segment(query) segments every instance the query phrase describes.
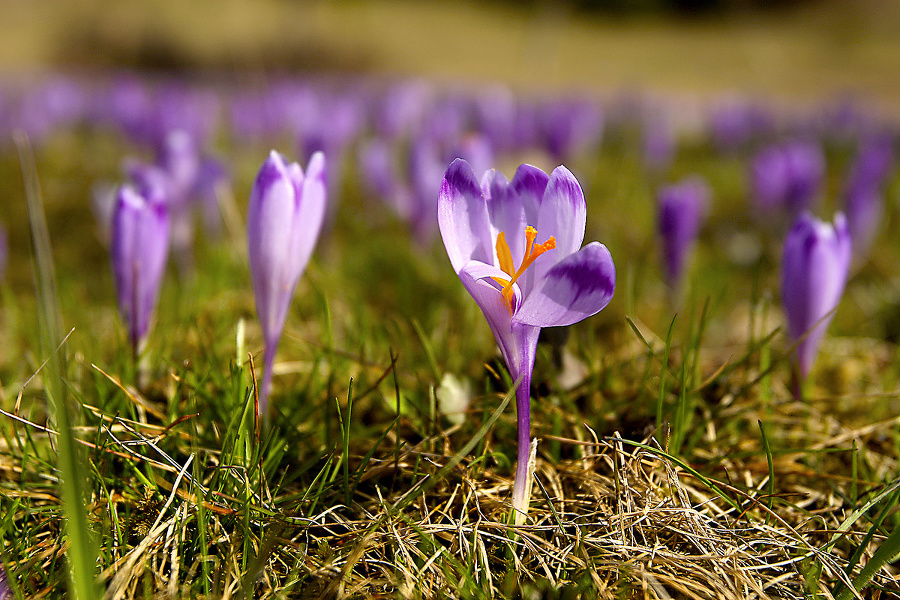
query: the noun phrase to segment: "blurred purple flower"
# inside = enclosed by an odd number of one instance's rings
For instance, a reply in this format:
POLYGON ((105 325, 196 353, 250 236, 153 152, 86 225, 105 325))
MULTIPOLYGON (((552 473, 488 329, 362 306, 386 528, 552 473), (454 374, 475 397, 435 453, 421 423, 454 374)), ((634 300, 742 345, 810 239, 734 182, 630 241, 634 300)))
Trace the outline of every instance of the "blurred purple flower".
POLYGON ((322 226, 326 208, 325 156, 318 152, 311 157, 305 174, 297 163, 287 164, 284 157, 273 150, 262 166, 252 187, 248 211, 247 228, 249 259, 257 312, 264 337, 264 372, 259 394, 259 411, 262 416, 268 417, 268 399, 271 386, 274 358, 295 288, 310 258, 322 226))
POLYGON ((428 106, 432 99, 433 92, 430 86, 422 80, 410 80, 392 84, 378 101, 373 113, 373 124, 376 131, 380 136, 391 139, 407 134, 421 122, 428 106))
POLYGON ((128 331, 128 335, 135 357, 139 354, 146 340, 152 316, 155 310, 168 253, 170 229, 168 209, 164 200, 151 189, 141 191, 127 185, 119 188, 112 216, 110 251, 120 313, 128 331))
POLYGON ((846 219, 842 213, 836 213, 833 225, 821 221, 804 212, 796 221, 788 233, 784 244, 782 263, 782 301, 787 321, 789 335, 796 343, 796 364, 798 371, 797 386, 807 376, 813 365, 820 345, 842 296, 850 264, 852 243, 846 219))
POLYGON ((643 137, 643 153, 645 164, 653 171, 661 171, 670 164, 674 157, 677 146, 675 135, 671 124, 667 117, 658 115, 644 118, 643 137))
POLYGON ((541 122, 545 148, 555 160, 568 160, 594 146, 598 145, 602 136, 604 122, 603 113, 598 104, 588 100, 571 99, 548 102, 541 107, 539 115, 541 122))
POLYGON ((715 144, 723 151, 736 151, 745 147, 752 141, 770 133, 773 128, 773 117, 761 107, 744 100, 732 99, 720 103, 710 111, 710 121, 711 135, 715 144))
POLYGON ((705 181, 697 176, 662 188, 658 191, 658 230, 662 240, 662 251, 667 282, 672 289, 677 289, 680 285, 686 259, 694 244, 702 222, 705 218, 710 198, 710 190, 705 181))
POLYGON ((884 210, 884 185, 893 161, 893 150, 891 138, 887 136, 877 136, 864 141, 850 172, 845 191, 845 208, 850 234, 853 241, 854 256, 861 257, 867 254, 875 238, 884 210))
POLYGON ((811 206, 822 183, 825 172, 825 159, 819 146, 808 142, 797 141, 768 147, 757 154, 751 165, 750 176, 754 197, 763 211, 782 210, 791 215, 796 215, 811 206))
POLYGON ((480 185, 468 163, 458 158, 449 167, 442 182, 438 203, 439 227, 451 264, 465 287, 481 309, 493 333, 513 380, 518 382, 516 397, 518 432, 518 454, 513 499, 517 522, 521 524, 527 511, 532 477, 528 467, 530 443, 530 386, 540 328, 571 325, 598 312, 611 301, 615 285, 615 268, 609 252, 601 243, 593 242, 582 248, 586 214, 585 200, 579 183, 565 167, 559 167, 550 175, 531 165, 520 165, 511 183, 496 170, 486 172, 480 185))
POLYGON ((381 199, 386 200, 391 198, 396 192, 399 186, 394 157, 394 145, 381 138, 375 138, 362 146, 359 152, 359 164, 362 178, 367 188, 374 193, 381 199))

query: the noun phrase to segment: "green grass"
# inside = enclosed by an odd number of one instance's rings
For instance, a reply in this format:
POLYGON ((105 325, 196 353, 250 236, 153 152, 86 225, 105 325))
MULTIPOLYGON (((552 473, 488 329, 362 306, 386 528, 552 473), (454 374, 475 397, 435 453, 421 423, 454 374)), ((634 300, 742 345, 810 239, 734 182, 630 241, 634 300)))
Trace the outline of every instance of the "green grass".
MULTIPOLYGON (((562 352, 582 365, 584 375, 571 389, 560 386, 553 355, 561 349, 540 345, 533 385, 534 433, 538 438, 537 475, 528 523, 519 529, 508 523, 516 436, 509 381, 482 316, 453 273, 438 239, 426 248, 404 243, 406 229, 360 193, 351 168, 333 227, 326 231, 298 289, 278 355, 271 429, 254 422, 254 379, 260 375, 261 337, 255 318, 242 237, 199 237, 192 277, 168 274, 147 356, 149 380, 140 386, 116 314, 111 275, 87 205, 87 190, 97 174, 116 178, 119 157, 104 134, 57 135, 35 151, 36 171, 43 189, 58 285, 34 292, 20 158, 8 149, 0 155, 0 174, 7 182, 1 212, 11 234, 12 262, 3 296, 0 359, 0 544, 2 559, 18 597, 64 597, 71 572, 89 568, 109 597, 212 597, 602 597, 826 597, 856 583, 869 596, 898 593, 888 562, 896 552, 899 433, 896 346, 885 340, 895 317, 897 240, 885 233, 872 260, 854 275, 821 354, 805 403, 790 393, 789 349, 777 303, 778 233, 755 229, 762 253, 756 267, 741 266, 721 250, 727 232, 746 228, 741 160, 721 157, 702 143, 685 148, 670 174, 699 172, 711 180, 716 197, 709 222, 701 234, 683 304, 675 309, 661 280, 653 231, 653 188, 628 140, 613 141, 578 162, 588 194, 588 237, 608 244, 619 272, 617 295, 606 311, 571 328, 562 352), (62 426, 51 406, 59 385, 76 411, 72 438, 81 451, 88 501, 81 506, 94 550, 76 553, 77 537, 65 524, 74 510, 58 480, 71 481, 49 429, 62 426), (436 410, 434 389, 445 372, 468 378, 476 391, 465 422, 454 426, 436 410), (56 312, 67 335, 55 377, 40 366, 51 354, 41 342, 39 321, 56 312)), ((252 173, 263 158, 250 148, 223 148, 235 165, 237 214, 244 215, 252 173)), ((846 163, 846 148, 829 148, 831 164, 846 163)), ((885 232, 899 216, 890 204, 885 232)), ((823 215, 835 205, 833 182, 823 215)))

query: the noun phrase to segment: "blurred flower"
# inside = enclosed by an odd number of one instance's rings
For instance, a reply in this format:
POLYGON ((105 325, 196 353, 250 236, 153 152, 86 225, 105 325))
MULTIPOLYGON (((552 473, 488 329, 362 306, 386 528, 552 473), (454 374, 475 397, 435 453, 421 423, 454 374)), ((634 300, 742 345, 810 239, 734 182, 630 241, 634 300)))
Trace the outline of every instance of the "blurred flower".
POLYGON ((796 363, 799 373, 799 381, 805 379, 814 364, 819 347, 843 293, 850 265, 851 251, 851 239, 846 219, 842 213, 836 213, 833 225, 821 221, 804 212, 797 220, 787 235, 784 245, 782 263, 782 301, 787 321, 789 335, 796 343, 796 363))
POLYGON ((845 208, 850 234, 853 241, 853 253, 858 258, 865 256, 871 247, 877 232, 884 211, 884 184, 893 162, 893 150, 891 138, 884 136, 878 136, 864 141, 853 165, 845 188, 845 208))
POLYGON ((674 158, 677 147, 677 142, 672 125, 666 116, 658 112, 653 116, 645 117, 643 125, 643 155, 645 164, 653 171, 659 172, 668 166, 674 158))
POLYGON ((662 251, 667 282, 672 289, 677 289, 681 281, 685 262, 694 244, 702 222, 706 215, 710 194, 709 187, 703 179, 694 177, 660 189, 658 193, 659 210, 658 215, 658 230, 662 240, 662 251))
POLYGON ((435 391, 438 407, 441 413, 445 415, 452 424, 457 425, 465 421, 468 408, 472 398, 472 383, 467 379, 457 377, 450 373, 444 373, 439 386, 435 391))
POLYGON ((759 206, 765 211, 782 210, 791 215, 796 215, 810 207, 822 183, 825 172, 825 159, 819 146, 808 142, 796 141, 780 145, 770 146, 758 153, 752 162, 750 175, 753 194, 759 206))
POLYGON ((546 149, 555 160, 570 159, 592 147, 598 145, 603 134, 604 117, 599 105, 588 100, 572 99, 549 102, 541 107, 539 114, 546 149))
POLYGON ((309 161, 305 175, 298 163, 287 164, 283 156, 273 150, 262 166, 252 187, 248 211, 247 230, 250 267, 257 311, 264 338, 264 373, 259 395, 259 410, 261 415, 267 416, 274 358, 295 288, 310 258, 320 232, 326 208, 325 159, 323 153, 315 152, 309 161))
POLYGON ((139 354, 146 340, 152 316, 155 310, 168 253, 170 226, 168 209, 163 198, 151 189, 139 190, 127 185, 119 188, 113 210, 111 225, 111 257, 120 313, 128 331, 128 335, 135 357, 139 354))
POLYGON ((468 162, 458 158, 450 165, 443 179, 438 202, 439 227, 451 264, 465 287, 481 309, 494 335, 513 380, 517 382, 516 395, 518 434, 518 458, 513 500, 517 523, 523 522, 529 501, 532 476, 528 466, 530 451, 530 386, 540 328, 570 325, 598 312, 611 300, 615 285, 615 268, 608 249, 597 241, 581 247, 585 228, 586 204, 580 184, 565 167, 557 167, 550 176, 534 166, 520 165, 511 183, 498 171, 487 171, 480 186, 468 162), (537 244, 539 234, 544 241, 537 244))
POLYGON ((733 98, 721 102, 710 111, 710 125, 712 138, 717 146, 724 151, 736 151, 748 145, 751 141, 771 132, 774 127, 772 116, 762 107, 743 99, 733 98))

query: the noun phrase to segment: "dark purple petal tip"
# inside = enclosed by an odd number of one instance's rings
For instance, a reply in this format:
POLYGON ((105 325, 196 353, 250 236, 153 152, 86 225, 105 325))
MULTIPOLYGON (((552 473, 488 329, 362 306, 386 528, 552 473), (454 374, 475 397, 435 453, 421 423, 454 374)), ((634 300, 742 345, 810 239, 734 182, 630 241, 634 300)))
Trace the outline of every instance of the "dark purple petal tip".
POLYGON ((441 194, 445 196, 451 197, 455 195, 480 196, 482 192, 477 179, 469 163, 463 159, 457 158, 449 166, 444 176, 441 189, 441 194))
POLYGON ((260 169, 256 178, 255 183, 261 190, 265 190, 279 180, 286 177, 286 162, 283 156, 275 150, 272 150, 260 169))
POLYGON ((584 207, 585 203, 584 193, 579 183, 573 174, 566 167, 561 165, 556 168, 551 174, 549 180, 546 193, 549 194, 553 193, 558 194, 566 198, 576 207, 584 207))
POLYGON ((522 164, 517 169, 511 184, 515 192, 519 194, 527 192, 538 198, 542 197, 547 187, 550 177, 547 173, 535 166, 528 164, 522 164))

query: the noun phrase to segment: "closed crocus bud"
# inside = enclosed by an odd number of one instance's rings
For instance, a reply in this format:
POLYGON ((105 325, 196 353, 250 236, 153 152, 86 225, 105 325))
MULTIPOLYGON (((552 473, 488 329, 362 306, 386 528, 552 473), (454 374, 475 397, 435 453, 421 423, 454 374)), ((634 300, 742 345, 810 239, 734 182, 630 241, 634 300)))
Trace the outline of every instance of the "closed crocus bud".
POLYGON ((846 219, 842 213, 836 213, 833 224, 825 223, 804 212, 795 222, 784 243, 782 263, 782 301, 787 321, 789 335, 796 343, 796 365, 800 381, 806 378, 815 361, 818 350, 836 308, 843 294, 851 259, 851 239, 846 219))
POLYGON ((170 228, 168 208, 162 199, 153 195, 147 196, 126 185, 119 188, 116 196, 111 225, 111 257, 120 314, 126 325, 133 352, 137 356, 145 342, 156 305, 168 255, 170 228))
POLYGON ((287 164, 283 156, 273 150, 262 166, 252 187, 248 212, 247 230, 250 267, 257 311, 263 333, 265 349, 264 355, 265 367, 259 394, 259 412, 267 416, 268 397, 271 385, 273 361, 295 287, 309 260, 321 229, 326 207, 325 158, 321 152, 314 153, 310 160, 305 174, 297 163, 287 164))
POLYGON ((697 176, 660 189, 658 195, 659 206, 658 227, 662 242, 662 250, 666 279, 671 288, 677 289, 680 283, 686 258, 693 246, 706 213, 710 195, 706 182, 697 176))

